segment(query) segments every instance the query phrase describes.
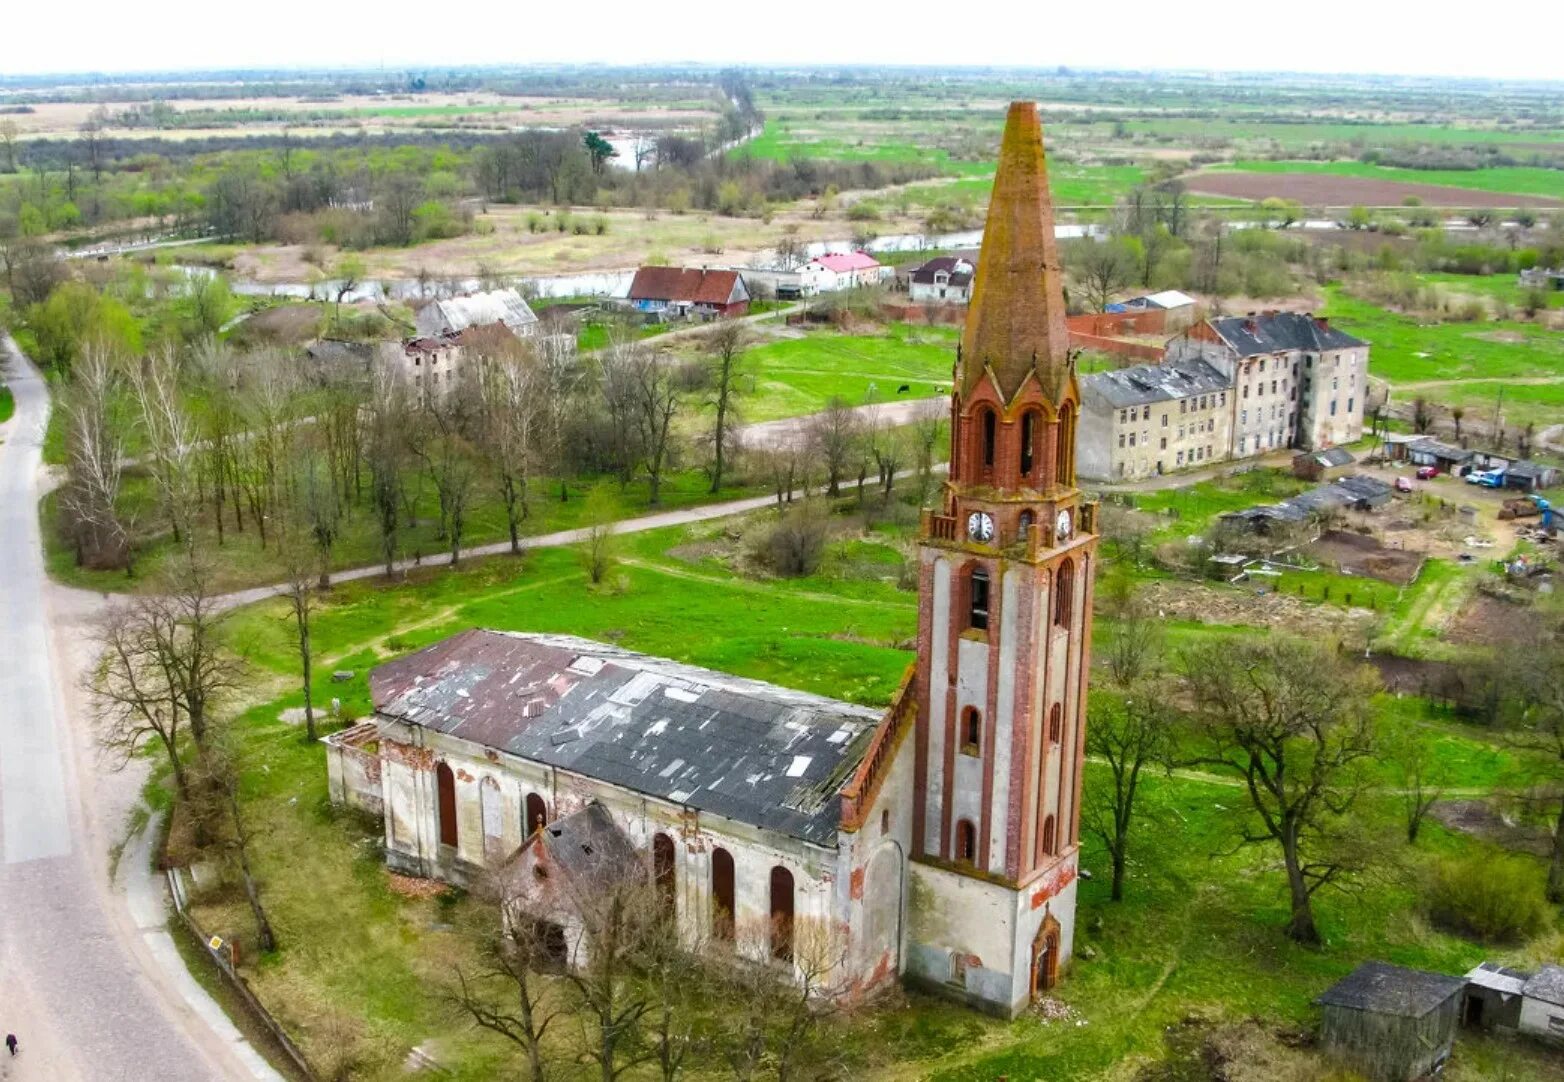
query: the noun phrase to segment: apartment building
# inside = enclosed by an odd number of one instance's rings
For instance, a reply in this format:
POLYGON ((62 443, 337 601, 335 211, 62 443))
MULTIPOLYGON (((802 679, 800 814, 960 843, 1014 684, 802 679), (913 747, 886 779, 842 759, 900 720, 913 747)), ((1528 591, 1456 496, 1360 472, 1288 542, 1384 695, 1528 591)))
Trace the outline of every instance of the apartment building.
POLYGON ((1078 440, 1078 471, 1085 478, 1108 481, 1135 480, 1227 459, 1231 454, 1232 391, 1227 377, 1207 362, 1197 359, 1141 365, 1081 377, 1082 417, 1078 440))

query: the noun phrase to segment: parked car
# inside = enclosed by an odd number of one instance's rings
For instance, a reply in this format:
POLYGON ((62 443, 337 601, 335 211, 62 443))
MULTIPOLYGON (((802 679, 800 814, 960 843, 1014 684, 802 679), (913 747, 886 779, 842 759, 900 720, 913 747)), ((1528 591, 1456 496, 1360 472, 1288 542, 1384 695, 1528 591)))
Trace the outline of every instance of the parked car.
POLYGON ((1436 466, 1424 466, 1417 469, 1416 474, 1417 479, 1422 480, 1428 480, 1437 477, 1439 472, 1436 466))
POLYGON ((1405 477, 1396 477, 1394 486, 1396 491, 1405 493, 1409 493, 1413 491, 1413 486, 1411 480, 1405 477))
POLYGON ((1492 470, 1484 471, 1472 470, 1465 477, 1465 483, 1490 488, 1498 488, 1502 486, 1505 474, 1500 470, 1492 470))

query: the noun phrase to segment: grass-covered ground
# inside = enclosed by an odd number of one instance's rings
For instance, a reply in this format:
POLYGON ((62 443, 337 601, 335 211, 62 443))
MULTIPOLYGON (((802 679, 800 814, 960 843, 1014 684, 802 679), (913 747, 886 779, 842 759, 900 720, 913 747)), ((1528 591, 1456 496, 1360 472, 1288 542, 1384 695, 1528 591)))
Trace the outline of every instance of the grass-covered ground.
POLYGON ((854 404, 900 398, 920 398, 948 392, 959 330, 951 327, 929 327, 889 324, 870 334, 844 334, 833 331, 813 331, 796 338, 782 338, 761 342, 744 354, 740 410, 745 421, 757 422, 818 412, 835 396, 854 404), (908 392, 897 393, 902 384, 908 386, 908 392))
MULTIPOLYGON (((1081 883, 1077 964, 1057 993, 1071 1017, 1052 1023, 1032 1014, 1007 1025, 923 996, 855 1014, 831 1037, 851 1073, 873 1078, 1133 1078, 1137 1066, 1165 1059, 1173 1029, 1257 1020, 1263 1034, 1312 1026, 1312 999, 1365 957, 1459 973, 1483 958, 1526 962, 1555 955, 1559 942, 1551 930, 1528 946, 1489 949, 1434 929, 1423 915, 1423 878, 1438 856, 1487 853, 1483 844, 1431 824, 1415 849, 1398 842, 1396 801, 1378 790, 1361 805, 1361 819, 1393 842, 1364 890, 1319 895, 1318 916, 1326 945, 1310 950, 1287 942, 1282 881, 1265 849, 1234 849, 1244 797, 1227 779, 1183 772, 1146 778, 1140 843, 1133 852, 1127 901, 1109 902, 1103 853, 1088 837, 1082 865, 1098 875, 1081 883)), ((550 550, 482 562, 457 572, 423 572, 402 586, 360 582, 335 588, 314 625, 320 699, 339 696, 349 717, 368 709, 366 674, 372 664, 471 626, 570 632, 870 705, 886 704, 911 656, 916 596, 898 585, 910 526, 904 512, 875 524, 843 527, 821 572, 799 581, 756 578, 735 564, 757 522, 711 523, 620 538, 620 562, 608 589, 589 589, 574 551, 550 550), (333 668, 356 670, 347 684, 328 683, 333 668)), ((309 1054, 326 1057, 349 1040, 369 1051, 357 1078, 397 1078, 406 1049, 424 1043, 460 1078, 479 1078, 517 1069, 506 1048, 453 1016, 444 997, 456 963, 472 958, 461 929, 475 902, 414 900, 393 892, 381 867, 372 826, 327 809, 323 755, 277 718, 296 693, 245 714, 245 803, 255 831, 256 862, 283 949, 249 967, 250 983, 301 1037, 309 1054)), ((1491 737, 1409 697, 1380 703, 1381 732, 1426 727, 1459 787, 1485 788, 1500 781, 1513 763, 1491 737)), ((290 685, 293 657, 284 610, 273 601, 234 614, 230 632, 276 694, 290 685)), ((1548 1078, 1557 1065, 1522 1045, 1462 1040, 1448 1078, 1548 1078)), ((205 917, 221 932, 247 934, 242 902, 228 896, 207 903, 205 917)), ((1252 628, 1173 628, 1181 634, 1257 634, 1252 628)), ((1212 490, 1199 495, 1202 515, 1227 501, 1212 490)), ((1395 784, 1382 764, 1370 782, 1395 784)), ((1102 782, 1093 764, 1086 784, 1102 782)))
POLYGON ((1564 171, 1530 166, 1489 167, 1469 170, 1432 169, 1428 170, 1382 166, 1353 161, 1316 162, 1312 161, 1251 161, 1232 162, 1227 168, 1245 172, 1298 174, 1321 174, 1461 188, 1469 190, 1564 199, 1564 171))
POLYGON ((7 421, 12 417, 15 411, 15 404, 13 392, 8 386, 0 386, 0 423, 7 421))

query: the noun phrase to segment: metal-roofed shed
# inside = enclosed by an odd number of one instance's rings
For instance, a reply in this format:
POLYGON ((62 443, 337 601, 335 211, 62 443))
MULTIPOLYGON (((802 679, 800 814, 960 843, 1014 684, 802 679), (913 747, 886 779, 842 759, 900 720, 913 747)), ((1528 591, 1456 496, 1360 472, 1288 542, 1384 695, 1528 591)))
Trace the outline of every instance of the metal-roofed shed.
POLYGON ((1522 1011, 1524 985, 1532 974, 1485 961, 1466 974, 1467 987, 1464 994, 1462 1012, 1462 1024, 1467 1026, 1513 1032, 1519 1029, 1522 1011))

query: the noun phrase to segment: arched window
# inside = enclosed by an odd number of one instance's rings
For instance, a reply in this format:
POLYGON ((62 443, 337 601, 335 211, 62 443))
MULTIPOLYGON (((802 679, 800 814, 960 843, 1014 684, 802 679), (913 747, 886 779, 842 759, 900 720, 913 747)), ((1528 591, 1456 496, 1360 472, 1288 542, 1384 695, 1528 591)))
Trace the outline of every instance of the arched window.
POLYGON ((1049 713, 1048 736, 1050 743, 1059 744, 1062 738, 1062 704, 1054 703, 1049 713))
POLYGON ((786 867, 774 866, 770 875, 770 928, 772 957, 779 960, 791 962, 793 958, 794 942, 794 877, 786 867))
POLYGON ((966 864, 971 864, 975 863, 977 852, 976 834, 974 825, 968 820, 963 819, 957 822, 955 836, 955 859, 957 863, 966 864))
POLYGON ((963 754, 976 755, 980 754, 982 741, 982 720, 979 712, 975 707, 969 706, 963 709, 961 716, 962 750, 963 754))
POLYGON ((1024 482, 1031 482, 1035 461, 1035 453, 1036 437, 1040 419, 1036 411, 1027 411, 1021 417, 1019 467, 1020 479, 1024 482))
POLYGON ((493 776, 486 776, 480 784, 480 806, 484 851, 486 859, 497 859, 504 855, 501 851, 503 844, 503 809, 501 791, 498 781, 493 776))
POLYGON ((1058 483, 1065 485, 1073 485, 1075 480, 1075 413, 1073 404, 1066 402, 1060 411, 1057 432, 1057 443, 1055 471, 1058 483))
POLYGON ((675 908, 676 875, 675 862, 675 847, 672 838, 664 833, 656 833, 653 838, 653 860, 654 882, 660 904, 665 915, 673 915, 675 908))
POLYGON ((1074 574, 1074 563, 1067 558, 1060 566, 1055 578, 1054 615, 1054 626, 1069 628, 1073 612, 1074 574))
POLYGON ((1047 855, 1056 855, 1057 850, 1055 817, 1051 814, 1045 818, 1042 836, 1043 851, 1047 855))
POLYGON ((984 630, 988 629, 990 593, 990 580, 987 570, 982 567, 974 567, 969 574, 968 583, 968 600, 969 628, 984 630))
POLYGON ((547 823, 548 819, 546 804, 543 797, 536 793, 529 793, 525 800, 525 825, 529 835, 542 828, 547 823))
POLYGON ((721 848, 715 848, 712 853, 711 864, 712 886, 712 935, 714 940, 731 943, 734 938, 735 894, 735 875, 733 858, 729 852, 721 848))
POLYGON ((981 448, 981 465, 986 470, 990 469, 995 465, 997 440, 997 414, 991 409, 986 408, 981 411, 980 418, 982 447, 981 448))
POLYGON ((454 776, 448 764, 442 761, 436 767, 440 845, 456 847, 459 841, 454 776))

